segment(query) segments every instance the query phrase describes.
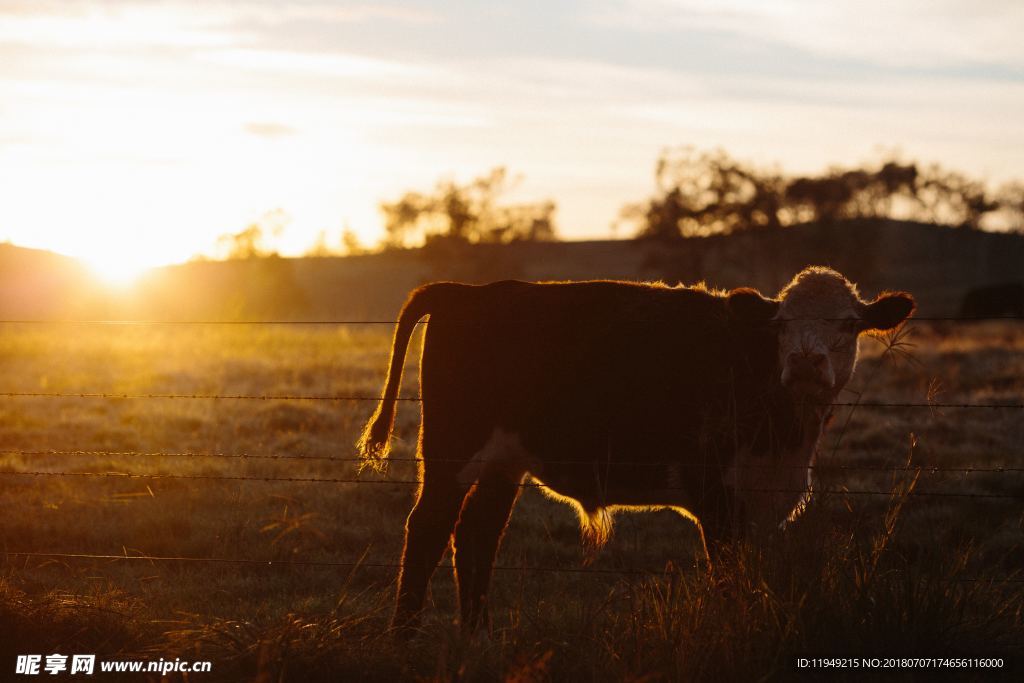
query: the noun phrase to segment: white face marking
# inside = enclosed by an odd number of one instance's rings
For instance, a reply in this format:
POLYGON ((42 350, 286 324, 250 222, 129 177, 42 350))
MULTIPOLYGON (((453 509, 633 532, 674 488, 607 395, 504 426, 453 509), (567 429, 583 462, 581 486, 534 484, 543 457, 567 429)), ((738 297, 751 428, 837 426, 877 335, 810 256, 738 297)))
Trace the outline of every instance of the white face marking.
POLYGON ((853 373, 858 355, 858 336, 860 329, 859 300, 853 286, 839 274, 824 269, 801 272, 780 294, 781 302, 776 318, 779 325, 779 360, 782 371, 781 382, 796 395, 827 401, 833 399, 849 380, 853 373))

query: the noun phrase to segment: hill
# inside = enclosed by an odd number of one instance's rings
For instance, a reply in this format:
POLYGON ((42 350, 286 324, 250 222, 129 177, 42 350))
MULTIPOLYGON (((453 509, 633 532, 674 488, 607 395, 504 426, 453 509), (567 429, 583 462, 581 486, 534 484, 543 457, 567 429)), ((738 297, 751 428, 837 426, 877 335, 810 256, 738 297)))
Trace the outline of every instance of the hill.
POLYGON ((859 221, 831 225, 810 224, 769 232, 753 232, 665 242, 638 241, 526 242, 503 245, 464 245, 439 243, 423 249, 395 251, 364 256, 196 263, 162 269, 148 280, 140 300, 155 317, 217 316, 298 319, 392 319, 411 288, 434 279, 482 282, 512 278, 530 280, 616 278, 690 283, 703 280, 716 287, 752 286, 774 293, 806 264, 832 265, 858 283, 869 296, 883 289, 906 289, 918 295, 921 315, 955 315, 967 291, 975 287, 1024 279, 1024 236, 955 229, 919 223, 884 221, 859 221), (180 296, 184 286, 199 286, 209 295, 191 305, 180 296))
POLYGON ((278 258, 189 263, 152 270, 140 283, 130 300, 101 295, 82 267, 64 257, 7 246, 0 248, 0 309, 5 317, 120 317, 175 320, 236 320, 269 319, 294 320, 392 319, 410 289, 434 279, 479 282, 513 278, 529 280, 616 278, 690 283, 702 280, 715 287, 753 286, 774 294, 798 270, 808 264, 832 265, 858 283, 867 296, 884 289, 906 289, 916 294, 922 316, 956 315, 965 294, 974 287, 1024 280, 1024 237, 898 221, 864 220, 825 225, 809 224, 774 231, 752 232, 664 242, 650 241, 532 242, 476 245, 436 242, 425 248, 346 257, 278 258))
POLYGON ((5 319, 56 319, 103 316, 111 311, 112 298, 80 262, 74 259, 47 251, 20 247, 3 242, 0 246, 0 311, 5 319))

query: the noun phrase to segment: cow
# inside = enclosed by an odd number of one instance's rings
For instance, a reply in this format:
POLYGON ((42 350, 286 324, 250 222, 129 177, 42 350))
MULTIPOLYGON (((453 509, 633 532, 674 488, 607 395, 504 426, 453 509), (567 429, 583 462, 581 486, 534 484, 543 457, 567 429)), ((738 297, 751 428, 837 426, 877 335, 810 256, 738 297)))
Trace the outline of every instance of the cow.
POLYGON ((500 541, 525 480, 578 509, 585 543, 598 548, 610 535, 612 514, 621 510, 670 508, 697 523, 710 563, 718 545, 738 528, 778 526, 805 502, 817 444, 834 401, 855 370, 860 333, 895 329, 915 310, 914 298, 905 292, 885 293, 867 304, 844 276, 826 267, 808 267, 771 299, 750 288, 714 292, 706 287, 611 281, 530 283, 511 280, 476 286, 442 281, 412 291, 397 321, 384 393, 357 446, 368 463, 382 464, 387 454, 407 348, 416 323, 428 315, 420 365, 419 492, 407 522, 393 625, 403 633, 415 627, 431 576, 453 537, 454 567, 462 626, 470 631, 486 618, 486 597, 500 541))
POLYGON ((968 290, 963 299, 959 315, 964 319, 984 318, 1015 317, 1024 316, 1024 282, 1009 282, 980 287, 968 290))

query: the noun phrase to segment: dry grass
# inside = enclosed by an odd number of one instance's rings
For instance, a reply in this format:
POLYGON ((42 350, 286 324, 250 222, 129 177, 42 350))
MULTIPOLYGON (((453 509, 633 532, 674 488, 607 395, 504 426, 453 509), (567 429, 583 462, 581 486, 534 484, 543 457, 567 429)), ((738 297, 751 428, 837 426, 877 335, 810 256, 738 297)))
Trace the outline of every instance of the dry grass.
MULTIPOLYGON (((744 680, 792 678, 795 655, 968 655, 1021 654, 1024 583, 1001 583, 1024 563, 1021 499, 907 497, 907 489, 1024 495, 1024 475, 932 472, 928 467, 1024 467, 1024 421, 1020 410, 861 409, 837 416, 830 440, 847 424, 839 448, 825 447, 829 464, 876 466, 918 465, 921 472, 836 471, 821 475, 822 488, 895 491, 893 496, 823 496, 786 534, 733 548, 713 581, 691 569, 698 536, 687 522, 668 512, 618 518, 616 534, 593 568, 682 569, 664 577, 500 571, 495 580, 492 632, 466 641, 450 623, 454 600, 449 571, 437 572, 424 633, 407 647, 394 644, 386 631, 395 571, 387 569, 26 559, 8 555, 0 572, 0 662, 28 652, 70 651, 213 660, 216 680, 516 680, 744 680)), ((7 550, 311 560, 394 564, 413 493, 411 486, 196 480, 0 476, 0 548, 7 550)), ((3 391, 268 394, 378 394, 390 331, 384 328, 236 327, 7 327, 0 338, 3 391)), ((0 401, 0 450, 269 453, 296 456, 288 460, 86 455, 1 455, 0 469, 345 478, 357 476, 356 463, 301 458, 348 455, 372 404, 338 402, 10 398, 0 401)), ((911 363, 867 341, 862 367, 850 388, 866 401, 1021 402, 1024 391, 1024 336, 1018 326, 991 324, 963 328, 913 326, 911 363)), ((507 566, 580 566, 582 559, 574 512, 528 490, 518 507, 498 563, 507 566)), ((401 408, 395 457, 409 457, 415 440, 416 405, 401 408)), ((413 467, 397 461, 388 477, 412 480, 413 467)))

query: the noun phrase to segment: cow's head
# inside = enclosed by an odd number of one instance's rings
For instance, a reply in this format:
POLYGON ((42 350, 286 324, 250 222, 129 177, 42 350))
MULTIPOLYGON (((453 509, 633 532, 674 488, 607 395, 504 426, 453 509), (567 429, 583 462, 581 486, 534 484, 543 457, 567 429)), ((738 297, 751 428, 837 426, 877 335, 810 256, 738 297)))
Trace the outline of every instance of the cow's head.
POLYGON ((766 299, 752 289, 734 290, 729 296, 730 307, 740 318, 769 321, 777 328, 781 383, 797 397, 823 401, 833 400, 851 377, 858 357, 858 337, 862 332, 891 330, 899 325, 914 311, 914 297, 904 292, 882 294, 871 303, 861 300, 855 286, 835 270, 821 267, 809 267, 800 272, 781 291, 776 299, 766 299))

